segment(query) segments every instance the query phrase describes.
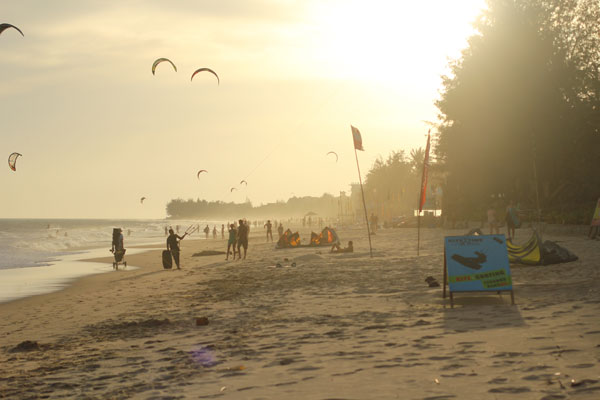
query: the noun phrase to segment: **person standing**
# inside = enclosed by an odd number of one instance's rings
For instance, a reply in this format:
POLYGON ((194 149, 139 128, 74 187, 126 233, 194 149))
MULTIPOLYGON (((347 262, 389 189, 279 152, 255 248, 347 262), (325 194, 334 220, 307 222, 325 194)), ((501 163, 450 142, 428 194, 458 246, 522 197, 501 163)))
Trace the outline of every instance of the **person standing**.
POLYGON ((269 237, 270 237, 270 241, 273 242, 272 229, 272 225, 270 220, 267 220, 267 223, 263 226, 267 228, 266 239, 267 243, 269 241, 269 237))
POLYGON ((277 227, 278 233, 278 239, 282 239, 281 238, 283 234, 284 230, 282 223, 280 221, 278 228, 277 227))
POLYGON ((208 225, 209 224, 207 224, 203 231, 204 231, 206 239, 210 238, 209 237, 210 229, 208 225))
POLYGON ((230 253, 230 248, 232 248, 233 254, 233 260, 235 260, 236 252, 237 230, 234 224, 230 224, 229 227, 229 231, 228 229, 229 234, 227 248, 226 259, 227 261, 230 253))
POLYGON ((216 239, 217 237, 217 232, 216 225, 214 225, 212 233, 213 233, 213 239, 216 239))
POLYGON ((222 224, 221 229, 221 236, 223 240, 224 238, 224 234, 225 226, 226 225, 222 224))
POLYGON ((169 229, 169 235, 166 242, 167 248, 171 253, 177 267, 177 269, 181 269, 180 266, 180 252, 179 241, 184 239, 187 234, 187 232, 182 236, 176 235, 173 229, 169 229))
POLYGON ((516 211, 512 200, 510 200, 506 210, 505 220, 507 225, 507 230, 508 240, 513 240, 515 236, 516 221, 516 211))
POLYGON ((499 225, 497 220, 496 213, 495 204, 491 204, 487 211, 488 225, 489 223, 490 230, 490 234, 494 233, 499 234, 499 225))
POLYGON ((372 213, 370 218, 371 230, 372 234, 376 233, 378 226, 378 220, 377 216, 373 213, 372 213))
POLYGON ((240 218, 237 236, 238 259, 242 258, 241 257, 241 248, 244 247, 244 255, 243 259, 245 260, 248 246, 248 240, 249 228, 247 223, 246 223, 240 218))

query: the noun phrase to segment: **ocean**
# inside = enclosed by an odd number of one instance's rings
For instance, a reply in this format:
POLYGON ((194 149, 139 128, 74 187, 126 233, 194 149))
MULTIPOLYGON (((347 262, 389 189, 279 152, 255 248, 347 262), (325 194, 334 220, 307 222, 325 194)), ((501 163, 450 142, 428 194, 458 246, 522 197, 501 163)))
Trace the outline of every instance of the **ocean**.
MULTIPOLYGON (((77 260, 113 255, 108 251, 111 247, 113 228, 122 228, 127 256, 143 250, 129 249, 129 246, 155 244, 159 247, 164 247, 166 227, 179 228, 181 235, 192 224, 200 224, 201 231, 207 223, 212 228, 216 224, 219 230, 222 222, 218 221, 125 220, 112 219, 0 219, 0 303, 34 295, 59 290, 72 282, 76 278, 87 275, 112 271, 112 265, 106 264, 82 262, 77 260)), ((194 233, 193 238, 203 238, 203 234, 194 233)))

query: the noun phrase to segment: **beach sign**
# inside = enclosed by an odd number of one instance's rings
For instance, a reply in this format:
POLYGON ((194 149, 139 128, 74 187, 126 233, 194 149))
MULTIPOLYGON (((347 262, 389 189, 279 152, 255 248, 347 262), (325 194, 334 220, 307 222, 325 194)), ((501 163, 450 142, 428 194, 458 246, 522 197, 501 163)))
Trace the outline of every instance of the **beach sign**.
POLYGON ((447 283, 449 290, 451 303, 453 307, 453 292, 492 292, 511 291, 511 302, 514 304, 514 297, 505 235, 455 236, 445 237, 444 258, 444 285, 443 296, 445 297, 447 283))
POLYGON ((600 226, 600 200, 599 198, 593 216, 591 223, 591 226, 600 226))

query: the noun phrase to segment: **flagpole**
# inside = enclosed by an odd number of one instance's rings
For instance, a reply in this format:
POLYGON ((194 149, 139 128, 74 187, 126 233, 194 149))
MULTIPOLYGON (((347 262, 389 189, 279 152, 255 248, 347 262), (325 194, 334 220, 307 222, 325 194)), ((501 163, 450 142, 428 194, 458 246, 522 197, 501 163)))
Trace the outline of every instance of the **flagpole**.
POLYGON ((358 173, 359 177, 359 181, 361 189, 362 198, 365 215, 366 224, 367 226, 369 245, 370 253, 370 257, 373 258, 370 230, 367 210, 362 181, 359 164, 358 160, 356 146, 354 149, 355 151, 355 155, 357 166, 358 173))
MULTIPOLYGON (((418 220, 418 232, 417 249, 417 256, 419 256, 420 250, 420 213, 422 212, 418 211, 417 222, 418 220)), ((419 198, 419 202, 420 204, 420 200, 419 198)))
POLYGON ((418 221, 418 229, 417 252, 418 257, 420 253, 420 216, 425 201, 426 193, 427 177, 429 160, 430 142, 430 129, 428 132, 427 142, 424 159, 423 166, 422 176, 421 187, 419 198, 417 221, 418 221))

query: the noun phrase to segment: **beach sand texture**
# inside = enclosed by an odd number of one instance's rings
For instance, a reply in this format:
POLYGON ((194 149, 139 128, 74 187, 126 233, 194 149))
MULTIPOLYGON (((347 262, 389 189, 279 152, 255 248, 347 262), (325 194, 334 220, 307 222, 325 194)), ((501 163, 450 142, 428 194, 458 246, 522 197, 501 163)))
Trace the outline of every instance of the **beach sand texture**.
MULTIPOLYGON (((443 236, 465 234, 458 230, 422 229, 421 256, 416 256, 416 229, 382 230, 373 237, 374 257, 370 259, 364 230, 338 230, 343 244, 353 239, 356 253, 331 255, 328 248, 314 249, 274 250, 274 244, 264 242, 262 230, 252 236, 246 261, 225 261, 223 256, 191 257, 200 250, 224 250, 225 240, 183 240, 182 270, 163 271, 159 249, 126 258, 128 263, 142 268, 85 277, 63 291, 0 304, 0 398, 157 399, 215 398, 238 399, 599 399, 600 391, 600 245, 580 234, 555 229, 544 238, 557 241, 580 257, 575 263, 540 267, 512 266, 516 305, 511 307, 509 294, 457 294, 453 310, 442 298, 441 287, 431 288, 423 281, 429 274, 442 283, 443 236), (37 342, 19 346, 24 340, 37 342)), ((517 240, 525 241, 531 231, 517 230, 517 240)))

